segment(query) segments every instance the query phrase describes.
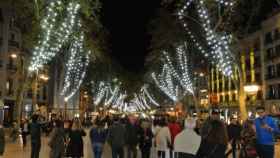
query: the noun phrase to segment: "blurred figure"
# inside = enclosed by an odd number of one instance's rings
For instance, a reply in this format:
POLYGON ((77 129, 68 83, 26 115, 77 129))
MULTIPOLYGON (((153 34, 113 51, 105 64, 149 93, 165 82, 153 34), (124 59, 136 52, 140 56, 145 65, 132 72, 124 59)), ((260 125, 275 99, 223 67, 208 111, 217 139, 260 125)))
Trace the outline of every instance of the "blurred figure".
POLYGON ((233 158, 236 158, 236 152, 238 140, 240 139, 241 128, 241 124, 240 126, 236 118, 231 118, 231 122, 227 129, 228 129, 228 131, 229 141, 231 142, 232 150, 232 154, 233 158))
POLYGON ((94 158, 100 158, 102 157, 103 149, 107 136, 107 131, 108 130, 104 129, 104 125, 100 120, 96 120, 96 121, 93 126, 91 130, 90 131, 90 138, 92 145, 92 149, 94 154, 94 158))
POLYGON ((68 148, 70 151, 66 153, 70 153, 70 155, 69 156, 73 158, 79 158, 83 157, 83 150, 84 152, 83 143, 83 138, 81 137, 86 136, 86 135, 85 131, 82 129, 81 124, 79 120, 74 120, 71 130, 69 133, 69 141, 68 148))
POLYGON ((165 158, 167 153, 170 153, 168 152, 171 147, 171 134, 168 127, 166 122, 165 119, 162 119, 160 122, 160 128, 156 136, 156 148, 158 152, 158 158, 165 158))
POLYGON ((194 130, 194 129, 196 126, 196 120, 192 118, 189 118, 185 120, 185 129, 175 137, 174 146, 175 155, 177 155, 176 158, 194 158, 200 146, 201 142, 201 136, 198 135, 194 130))
POLYGON ((35 114, 32 117, 32 123, 30 125, 31 142, 31 158, 39 158, 39 155, 41 147, 41 126, 38 122, 39 115, 35 114))
POLYGON ((20 126, 21 130, 21 132, 23 143, 23 148, 25 148, 27 143, 27 136, 29 133, 29 124, 27 119, 23 119, 20 126))
POLYGON ((141 125, 141 127, 139 133, 139 145, 141 152, 142 158, 149 158, 150 156, 152 144, 153 134, 148 121, 144 120, 141 125))
POLYGON ((261 158, 273 158, 274 156, 274 144, 275 146, 274 137, 274 133, 279 133, 279 129, 274 119, 266 114, 265 109, 264 107, 257 107, 257 113, 259 116, 255 121, 256 132, 257 138, 257 151, 260 157, 261 158))
POLYGON ((5 134, 4 130, 3 125, 4 124, 0 123, 0 158, 3 158, 3 156, 5 149, 5 134))
POLYGON ((118 118, 115 118, 114 121, 113 125, 110 127, 108 135, 108 141, 112 149, 112 158, 124 158, 124 148, 123 150, 125 143, 125 137, 126 133, 125 126, 120 122, 118 118))
POLYGON ((132 118, 128 118, 128 122, 126 124, 126 133, 125 138, 127 150, 127 158, 136 158, 137 156, 137 149, 136 147, 138 143, 138 126, 136 124, 136 120, 135 120, 132 118))
POLYGON ((71 155, 69 145, 70 139, 71 125, 70 121, 66 120, 65 122, 64 120, 64 147, 65 151, 64 152, 64 156, 69 157, 70 153, 71 155))
POLYGON ((220 113, 219 109, 215 108, 213 109, 212 110, 211 115, 206 119, 202 125, 200 130, 199 132, 202 137, 202 139, 206 138, 209 132, 210 127, 211 129, 211 124, 209 123, 213 120, 217 120, 220 121, 220 113))
POLYGON ((15 143, 17 139, 19 134, 19 130, 18 125, 16 121, 13 121, 11 129, 11 133, 10 136, 12 140, 13 143, 15 143))
POLYGON ((170 123, 168 125, 169 131, 170 129, 171 139, 170 158, 173 158, 173 152, 174 140, 177 135, 181 132, 181 128, 179 123, 176 122, 176 118, 175 117, 171 117, 170 119, 170 123))
POLYGON ((54 124, 54 128, 51 134, 51 136, 48 144, 51 150, 50 151, 50 158, 62 158, 64 155, 64 134, 63 123, 61 121, 57 120, 56 120, 54 124))
POLYGON ((256 150, 256 133, 254 127, 254 122, 250 120, 248 120, 243 124, 243 128, 241 132, 241 149, 239 158, 256 158, 258 156, 256 150))
POLYGON ((204 139, 203 137, 198 151, 196 155, 197 158, 205 158, 203 157, 212 158, 226 158, 226 151, 228 142, 228 138, 227 131, 225 125, 220 121, 216 120, 212 120, 208 123, 210 127, 207 135, 204 139))

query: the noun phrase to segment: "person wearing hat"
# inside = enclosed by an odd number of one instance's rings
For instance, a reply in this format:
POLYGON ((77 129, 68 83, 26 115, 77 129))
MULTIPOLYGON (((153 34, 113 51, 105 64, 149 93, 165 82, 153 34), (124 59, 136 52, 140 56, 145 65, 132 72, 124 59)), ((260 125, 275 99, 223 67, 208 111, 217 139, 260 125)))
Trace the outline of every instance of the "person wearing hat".
POLYGON ((174 149, 176 157, 177 158, 194 158, 200 146, 201 142, 201 136, 198 135, 194 130, 194 129, 196 126, 196 120, 193 118, 189 118, 185 120, 185 129, 175 137, 174 144, 174 149))
POLYGON ((263 106, 256 108, 257 113, 259 116, 255 121, 256 132, 257 140, 257 151, 260 157, 261 158, 273 158, 274 156, 274 144, 275 146, 274 138, 274 134, 276 133, 280 133, 280 132, 275 120, 271 117, 267 115, 263 106))

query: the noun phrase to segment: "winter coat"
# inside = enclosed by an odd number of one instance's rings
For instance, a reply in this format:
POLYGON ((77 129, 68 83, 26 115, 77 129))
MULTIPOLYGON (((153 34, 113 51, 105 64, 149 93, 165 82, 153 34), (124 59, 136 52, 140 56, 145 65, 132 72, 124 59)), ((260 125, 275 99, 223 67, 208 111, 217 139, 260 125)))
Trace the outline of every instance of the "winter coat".
POLYGON ((157 150, 162 151, 164 151, 170 148, 171 140, 171 135, 168 127, 166 126, 167 127, 162 127, 159 131, 156 137, 156 146, 157 150))
POLYGON ((61 128, 55 128, 53 131, 48 144, 49 145, 51 150, 50 151, 50 158, 61 158, 63 156, 64 152, 64 130, 61 128))
POLYGON ((236 124, 230 124, 227 128, 229 139, 230 140, 234 140, 232 139, 236 140, 240 139, 240 136, 242 127, 240 125, 236 124))
POLYGON ((126 145, 136 146, 138 143, 138 127, 135 125, 133 125, 129 123, 126 126, 126 136, 125 134, 126 138, 125 136, 126 145))
POLYGON ((85 131, 81 130, 71 130, 69 133, 69 139, 70 139, 67 149, 67 156, 70 157, 83 157, 83 150, 84 152, 83 143, 83 138, 81 137, 86 136, 86 135, 85 131))
POLYGON ((174 144, 174 140, 178 133, 179 134, 181 132, 181 128, 179 124, 177 123, 172 123, 168 125, 168 127, 170 131, 171 137, 171 142, 173 146, 174 144))
POLYGON ((203 157, 212 158, 226 158, 226 153, 227 145, 220 144, 216 144, 210 143, 205 140, 202 140, 201 144, 200 145, 199 149, 195 157, 196 158, 205 158, 203 157))
POLYGON ((31 122, 30 127, 31 141, 32 143, 41 144, 41 125, 38 123, 32 123, 31 122))
POLYGON ((117 125, 115 122, 114 126, 113 124, 109 130, 108 139, 109 144, 113 147, 119 148, 117 147, 123 147, 125 144, 125 137, 126 133, 125 126, 121 124, 117 123, 117 125))
POLYGON ((104 144, 106 140, 107 136, 107 132, 108 134, 107 130, 106 130, 102 128, 92 128, 90 131, 90 139, 92 144, 97 143, 104 144))
POLYGON ((0 156, 3 155, 5 147, 5 136, 4 129, 2 128, 0 128, 0 156))
POLYGON ((184 153, 189 154, 195 156, 200 146, 201 142, 201 136, 197 135, 195 131, 189 129, 185 129, 175 137, 174 146, 174 151, 180 153, 184 153))
POLYGON ((278 133, 279 131, 278 125, 277 125, 275 120, 272 117, 266 116, 263 118, 258 118, 255 120, 255 124, 257 137, 257 142, 258 144, 267 145, 274 145, 274 133, 278 133), (272 132, 267 130, 267 129, 262 128, 262 124, 266 124, 271 128, 274 130, 272 132))
POLYGON ((143 150, 150 149, 152 145, 153 134, 150 128, 147 128, 146 130, 142 128, 139 131, 139 146, 141 150, 143 150))

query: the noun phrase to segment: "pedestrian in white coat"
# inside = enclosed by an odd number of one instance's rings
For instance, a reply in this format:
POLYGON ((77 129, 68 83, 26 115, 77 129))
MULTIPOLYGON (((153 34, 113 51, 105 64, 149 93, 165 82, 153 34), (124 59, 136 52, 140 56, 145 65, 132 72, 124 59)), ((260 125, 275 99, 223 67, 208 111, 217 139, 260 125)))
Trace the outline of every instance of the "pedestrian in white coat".
POLYGON ((169 150, 171 143, 171 135, 169 129, 165 120, 164 119, 160 121, 160 128, 158 132, 157 131, 156 140, 156 148, 158 152, 158 158, 168 158, 169 156, 169 150))
POLYGON ((174 146, 174 150, 176 154, 175 158, 194 158, 198 150, 201 143, 201 136, 198 135, 194 130, 194 129, 196 126, 196 120, 192 118, 189 118, 185 120, 185 129, 175 137, 174 146))

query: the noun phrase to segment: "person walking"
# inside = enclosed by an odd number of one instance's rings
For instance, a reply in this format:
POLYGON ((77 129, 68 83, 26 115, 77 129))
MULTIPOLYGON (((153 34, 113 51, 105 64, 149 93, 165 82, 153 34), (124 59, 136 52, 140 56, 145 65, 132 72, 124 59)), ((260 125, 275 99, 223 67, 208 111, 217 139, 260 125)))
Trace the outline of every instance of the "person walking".
POLYGON ((156 148, 158 152, 158 158, 165 158, 167 157, 167 153, 169 153, 169 151, 171 144, 171 136, 170 131, 168 127, 165 119, 162 119, 160 122, 160 128, 156 137, 156 148))
POLYGON ((57 120, 54 123, 54 128, 51 134, 50 140, 48 144, 51 150, 50 151, 50 158, 62 158, 64 155, 64 134, 63 123, 61 121, 57 120))
POLYGON ((127 150, 127 158, 137 158, 137 147, 136 149, 138 142, 138 126, 136 126, 135 121, 135 120, 131 118, 129 119, 128 120, 128 121, 126 125, 126 136, 125 138, 127 150))
POLYGON ((108 130, 104 129, 104 125, 100 120, 96 120, 96 121, 91 130, 90 131, 90 138, 92 145, 92 149, 94 154, 94 158, 101 158, 102 156, 104 146, 107 136, 107 131, 108 130))
POLYGON ((170 158, 173 158, 173 153, 174 155, 173 150, 175 137, 181 132, 181 128, 179 123, 176 122, 176 118, 175 117, 171 117, 170 119, 170 123, 168 125, 169 131, 170 129, 171 139, 171 145, 170 154, 170 158))
POLYGON ((83 150, 84 152, 83 143, 83 139, 82 137, 86 136, 86 134, 84 130, 82 129, 81 124, 79 120, 74 120, 71 131, 70 130, 69 137, 69 141, 68 148, 70 155, 68 155, 72 158, 79 158, 83 157, 83 150))
POLYGON ((196 126, 196 120, 192 118, 189 118, 185 120, 185 129, 175 137, 174 144, 174 146, 175 158, 194 158, 200 146, 201 142, 201 136, 198 135, 194 130, 196 126))
POLYGON ((274 134, 276 133, 280 133, 279 130, 279 129, 274 119, 266 114, 265 109, 264 107, 257 107, 256 111, 259 116, 255 121, 256 132, 257 138, 257 151, 260 158, 273 158, 274 156, 275 149, 274 148, 275 143, 274 140, 274 134))
POLYGON ((203 138, 202 136, 202 141, 200 145, 199 149, 195 157, 198 158, 205 158, 203 157, 212 158, 226 158, 226 151, 228 143, 228 138, 227 131, 225 126, 222 121, 216 120, 213 120, 209 121, 209 130, 207 136, 203 138))
POLYGON ((146 120, 144 120, 141 125, 141 127, 139 131, 139 147, 141 151, 142 158, 149 158, 150 156, 152 144, 153 136, 152 130, 151 130, 149 122, 146 120))
POLYGON ((232 150, 232 157, 235 158, 236 158, 236 153, 238 140, 240 139, 241 127, 238 123, 237 119, 235 118, 231 118, 231 122, 227 129, 228 129, 228 131, 229 141, 231 142, 232 150))
POLYGON ((31 158, 39 158, 39 155, 41 147, 41 126, 38 122, 39 115, 35 114, 32 117, 32 123, 30 125, 31 142, 31 158))
POLYGON ((29 126, 28 128, 29 124, 27 119, 23 119, 20 126, 21 128, 21 132, 23 144, 23 148, 25 148, 27 143, 27 136, 29 133, 29 126))
POLYGON ((110 127, 108 135, 108 141, 111 147, 112 151, 112 158, 124 158, 124 150, 123 148, 125 144, 125 136, 126 134, 125 125, 120 122, 118 118, 115 118, 114 121, 113 125, 110 127))
POLYGON ((3 158, 4 153, 5 149, 5 134, 4 129, 2 123, 0 123, 0 158, 3 158))

